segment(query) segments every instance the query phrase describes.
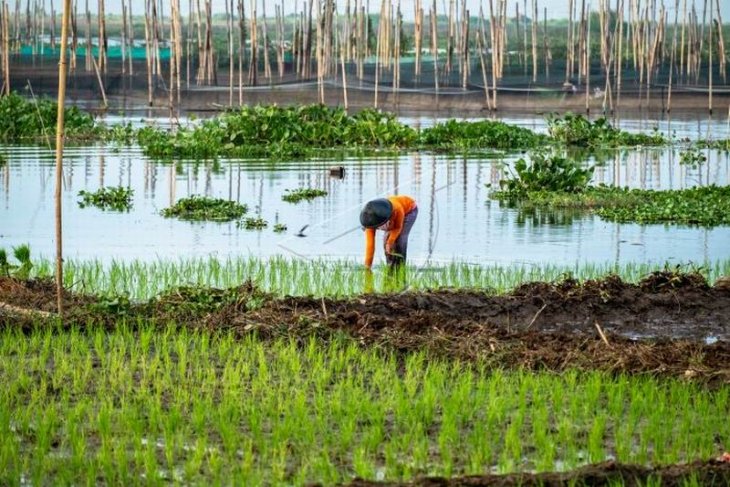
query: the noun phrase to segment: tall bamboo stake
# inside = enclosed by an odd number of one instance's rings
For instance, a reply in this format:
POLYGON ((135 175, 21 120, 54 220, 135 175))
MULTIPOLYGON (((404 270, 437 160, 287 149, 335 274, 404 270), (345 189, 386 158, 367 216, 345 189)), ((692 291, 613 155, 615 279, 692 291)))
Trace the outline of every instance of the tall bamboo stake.
POLYGON ((708 63, 709 85, 708 90, 708 108, 711 116, 713 109, 713 30, 712 26, 713 22, 713 13, 712 9, 713 5, 713 0, 710 0, 710 20, 710 27, 708 30, 708 46, 709 50, 708 63))
POLYGON ((679 0, 675 0, 675 14, 673 38, 672 45, 670 63, 669 68, 668 87, 667 106, 666 110, 668 114, 671 110, 671 103, 672 87, 673 75, 675 68, 675 56, 677 44, 677 29, 679 6, 679 0))
POLYGON ((145 53, 148 92, 148 105, 153 106, 153 68, 151 44, 149 13, 150 7, 150 0, 146 0, 145 3, 144 28, 145 34, 145 53))
POLYGON ((2 59, 3 83, 1 93, 9 96, 11 87, 10 76, 9 59, 10 55, 9 30, 9 10, 5 0, 3 0, 2 5, 2 50, 3 54, 2 59))
POLYGON ((573 5, 573 0, 569 0, 568 13, 569 11, 568 30, 568 35, 566 47, 566 62, 565 79, 565 83, 569 83, 572 75, 572 65, 571 67, 573 48, 573 40, 572 36, 573 30, 573 17, 572 13, 573 5))
POLYGON ((245 20, 245 11, 244 0, 238 0, 238 13, 239 17, 238 21, 239 37, 238 66, 238 79, 239 105, 243 105, 243 67, 246 43, 245 20))
POLYGON ((105 0, 98 0, 98 22, 99 30, 98 34, 99 40, 99 53, 98 66, 101 73, 105 74, 107 71, 107 45, 106 30, 105 7, 105 0))
POLYGON ((482 7, 480 6, 479 30, 477 34, 477 48, 479 51, 480 65, 481 63, 482 80, 484 87, 487 108, 491 111, 492 110, 487 74, 486 69, 486 65, 484 57, 484 53, 486 45, 485 35, 484 16, 482 7))
POLYGON ((434 81, 434 88, 438 102, 439 87, 438 68, 438 41, 437 18, 437 9, 436 0, 433 1, 430 11, 431 37, 431 50, 433 59, 434 81))
POLYGON ((726 73, 726 56, 724 43, 723 26, 720 7, 720 1, 718 0, 715 3, 717 10, 716 9, 717 16, 716 25, 717 23, 718 44, 718 48, 719 66, 723 80, 723 84, 727 82, 726 73))
POLYGON ((623 55, 622 47, 623 39, 623 26, 624 22, 623 18, 624 8, 624 0, 619 0, 619 6, 617 10, 618 24, 618 28, 616 56, 617 60, 616 67, 616 102, 615 106, 617 112, 619 108, 621 92, 621 79, 623 67, 622 59, 623 55))
POLYGON ((586 25, 586 29, 584 45, 584 59, 583 63, 585 71, 586 91, 586 114, 590 113, 590 63, 589 65, 590 57, 590 27, 591 23, 590 14, 590 3, 589 1, 585 25, 586 25))
POLYGON ((537 80, 537 68, 538 70, 537 61, 537 25, 538 21, 537 14, 537 0, 532 0, 532 4, 531 33, 532 55, 532 81, 534 84, 537 80))
POLYGON ((226 21, 227 33, 228 56, 229 72, 228 88, 229 94, 229 106, 233 106, 234 73, 233 42, 233 0, 225 0, 226 21))
POLYGON ((71 0, 63 0, 62 24, 61 29, 61 47, 59 63, 59 70, 57 116, 56 133, 55 198, 55 227, 56 249, 56 276, 57 310, 60 317, 64 317, 63 296, 63 261, 62 228, 62 200, 61 196, 63 181, 64 121, 65 109, 66 75, 66 57, 69 17, 71 6, 71 0))
POLYGON ((421 5, 421 0, 415 0, 415 7, 414 5, 415 13, 414 35, 415 57, 415 77, 417 82, 420 78, 421 72, 421 54, 423 34, 422 30, 423 28, 422 24, 423 20, 423 9, 421 5))

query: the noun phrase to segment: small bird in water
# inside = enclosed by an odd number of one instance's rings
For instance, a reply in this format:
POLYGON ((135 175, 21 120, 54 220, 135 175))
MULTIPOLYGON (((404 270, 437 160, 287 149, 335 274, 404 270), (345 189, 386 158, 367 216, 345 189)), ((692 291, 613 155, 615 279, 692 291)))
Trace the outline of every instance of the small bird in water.
POLYGON ((302 227, 297 234, 294 234, 298 237, 306 237, 306 235, 304 233, 305 229, 308 228, 309 225, 307 224, 302 227))

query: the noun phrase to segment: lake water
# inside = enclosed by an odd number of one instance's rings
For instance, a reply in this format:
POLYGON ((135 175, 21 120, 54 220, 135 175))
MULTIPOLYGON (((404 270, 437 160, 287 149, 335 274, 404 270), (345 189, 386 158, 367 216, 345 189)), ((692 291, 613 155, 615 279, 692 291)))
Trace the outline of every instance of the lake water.
MULTIPOLYGON (((282 255, 305 258, 362 259, 365 239, 358 225, 359 208, 369 199, 395 193, 412 195, 419 204, 419 215, 410 237, 409 258, 415 264, 438 263, 454 260, 478 264, 615 262, 696 263, 730 258, 730 226, 711 229, 671 225, 612 224, 594 216, 526 215, 489 200, 487 184, 497 184, 505 167, 519 157, 469 159, 417 154, 368 160, 352 159, 336 163, 322 161, 274 163, 258 161, 225 160, 204 163, 182 162, 175 165, 148 161, 138 148, 91 147, 67 148, 64 175, 64 250, 67 258, 135 260, 175 259, 195 256, 282 255), (249 215, 260 215, 271 223, 266 230, 254 231, 238 228, 235 223, 192 223, 163 218, 158 212, 180 198, 193 194, 232 199, 249 205, 249 215), (134 188, 134 208, 127 213, 78 208, 78 192, 120 185, 134 188), (329 191, 329 196, 295 205, 280 200, 286 189, 311 186, 329 191), (331 177, 327 168, 336 164, 345 167, 344 179, 331 177), (282 234, 272 232, 274 222, 286 223, 288 231, 282 234), (294 236, 306 224, 305 237, 294 236)), ((9 161, 0 171, 0 248, 29 243, 34 255, 54 255, 54 153, 45 147, 2 147, 9 161)), ((679 149, 636 149, 608 154, 595 173, 595 181, 639 188, 667 189, 709 184, 730 185, 730 158, 727 153, 707 150, 708 162, 695 170, 679 164, 679 149)), ((376 262, 382 262, 382 249, 377 249, 376 262)))

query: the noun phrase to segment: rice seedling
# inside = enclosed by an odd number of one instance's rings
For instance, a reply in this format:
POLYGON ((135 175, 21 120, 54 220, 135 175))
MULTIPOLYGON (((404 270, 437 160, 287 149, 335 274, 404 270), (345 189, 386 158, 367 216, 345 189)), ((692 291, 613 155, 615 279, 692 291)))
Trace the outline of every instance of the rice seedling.
POLYGON ((169 218, 176 218, 189 221, 210 221, 223 222, 235 220, 242 217, 248 210, 247 205, 224 199, 206 197, 193 195, 187 198, 183 198, 177 201, 172 207, 166 208, 161 211, 162 216, 169 218))
POLYGON ((287 225, 282 223, 275 223, 273 227, 273 231, 276 233, 282 233, 287 231, 287 225))
POLYGON ((0 379, 4 385, 0 403, 0 483, 17 484, 23 479, 42 482, 164 483, 224 483, 234 477, 246 484, 344 483, 356 476, 371 480, 406 480, 425 474, 442 476, 532 470, 564 470, 613 457, 622 462, 660 464, 712 457, 730 436, 726 418, 730 389, 726 386, 711 388, 683 381, 573 371, 560 376, 541 372, 491 370, 479 365, 429 358, 420 353, 399 356, 376 348, 365 349, 345 339, 322 343, 313 338, 300 343, 286 339, 264 342, 251 335, 240 339, 231 334, 169 328, 129 327, 121 323, 111 331, 91 325, 63 330, 39 328, 26 332, 11 328, 0 329, 0 379))
POLYGON ((17 264, 11 264, 8 258, 7 252, 4 248, 0 248, 0 275, 11 276, 20 279, 28 279, 34 266, 34 265, 30 257, 30 248, 27 244, 23 244, 12 248, 13 256, 17 262, 17 264))
POLYGON ((305 200, 309 201, 318 197, 326 196, 328 192, 323 190, 314 188, 297 188, 299 189, 292 190, 286 189, 285 193, 282 197, 282 200, 287 202, 294 203, 298 203, 305 200))
POLYGON ((103 210, 128 211, 132 208, 132 201, 134 190, 130 188, 121 186, 117 187, 104 187, 94 192, 90 192, 82 190, 77 194, 82 198, 78 203, 79 207, 84 208, 89 206, 93 206, 103 210))
MULTIPOLYGON (((147 300, 168 290, 184 286, 230 288, 249 281, 263 291, 280 295, 303 295, 341 297, 362 294, 369 287, 360 263, 347 260, 336 261, 320 259, 308 260, 277 257, 266 259, 252 257, 210 258, 146 261, 113 261, 107 264, 97 260, 80 261, 71 259, 64 262, 64 282, 68 288, 76 291, 109 296, 113 300, 123 296, 133 300, 147 300)), ((667 268, 663 263, 630 263, 625 265, 584 263, 571 266, 546 264, 536 265, 524 264, 484 265, 453 262, 425 267, 408 266, 398 289, 407 289, 476 288, 498 293, 508 292, 521 284, 532 281, 554 281, 570 276, 581 281, 603 277, 609 274, 614 274, 629 282, 636 282, 651 272, 667 268)), ((684 266, 687 271, 699 271, 712 283, 720 276, 730 275, 730 260, 726 259, 684 266)), ((52 277, 54 268, 52 260, 40 259, 33 266, 33 277, 52 277)), ((372 273, 374 291, 385 291, 393 288, 387 273, 376 270, 372 273)))

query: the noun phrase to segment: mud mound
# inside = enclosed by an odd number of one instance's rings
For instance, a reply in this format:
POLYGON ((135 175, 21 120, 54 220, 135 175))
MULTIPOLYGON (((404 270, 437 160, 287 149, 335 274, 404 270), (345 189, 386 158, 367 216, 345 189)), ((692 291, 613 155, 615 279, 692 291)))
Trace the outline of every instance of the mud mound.
MULTIPOLYGON (((0 302, 37 311, 52 312, 57 312, 56 292, 55 281, 48 279, 39 279, 21 280, 0 276, 0 302)), ((97 301, 97 298, 64 290, 64 301, 72 308, 82 307, 97 301)))
POLYGON ((652 469, 646 467, 609 462, 587 466, 570 472, 560 473, 518 474, 457 477, 453 478, 440 478, 436 477, 422 478, 406 483, 397 483, 375 482, 356 479, 347 485, 354 487, 412 486, 429 487, 474 486, 524 486, 556 487, 569 485, 586 486, 598 486, 621 485, 628 487, 648 485, 653 481, 665 487, 680 487, 691 481, 697 485, 718 487, 730 485, 730 463, 712 460, 707 462, 698 461, 690 464, 674 465, 652 469))
MULTIPOLYGON (((145 303, 130 303, 122 298, 110 299, 66 293, 67 323, 95 323, 113 327, 121 320, 230 331, 242 335, 254 332, 263 338, 285 337, 303 339, 314 336, 324 339, 343 332, 364 345, 383 346, 396 351, 426 350, 442 356, 484 361, 493 366, 559 371, 571 368, 596 369, 625 373, 650 373, 724 382, 730 381, 730 290, 720 286, 710 287, 701 276, 656 272, 637 284, 628 284, 614 276, 582 283, 570 279, 555 283, 528 283, 505 295, 493 295, 477 290, 447 290, 364 295, 342 300, 306 297, 274 298, 248 283, 232 289, 178 288, 145 303)), ((0 302, 46 311, 55 311, 55 289, 51 281, 20 281, 0 277, 0 302)), ((0 324, 31 326, 39 317, 7 314, 0 307, 0 324)))

